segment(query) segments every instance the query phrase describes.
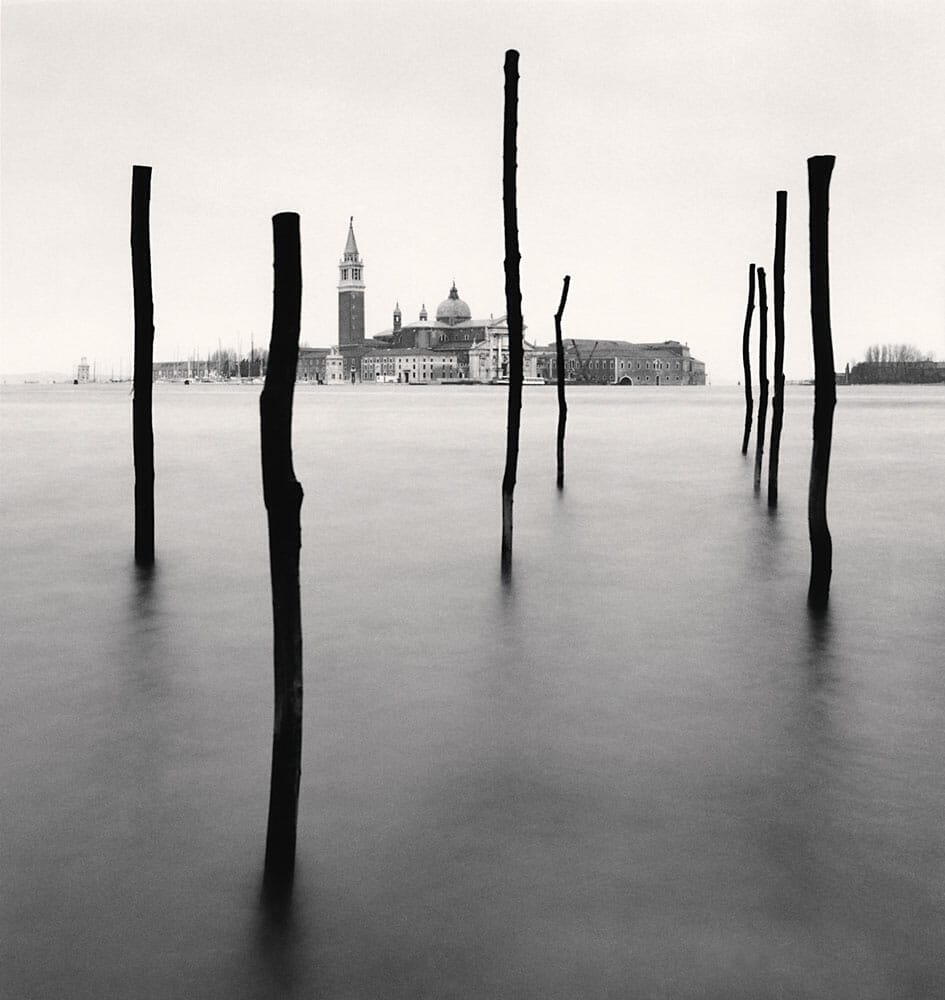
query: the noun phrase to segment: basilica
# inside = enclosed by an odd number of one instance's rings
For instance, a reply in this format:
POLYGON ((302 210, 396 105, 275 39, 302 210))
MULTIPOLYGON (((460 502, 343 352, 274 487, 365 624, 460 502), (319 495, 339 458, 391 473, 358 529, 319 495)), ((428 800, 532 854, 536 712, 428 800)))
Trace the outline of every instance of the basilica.
MULTIPOLYGON (((505 316, 474 319, 469 305, 460 297, 455 280, 431 321, 424 303, 416 321, 404 322, 399 303, 395 304, 391 326, 367 339, 365 335, 364 282, 364 262, 358 250, 352 217, 343 252, 338 265, 338 343, 330 349, 300 348, 298 376, 301 381, 317 381, 329 384, 367 382, 437 382, 490 381, 507 376, 508 356, 508 332, 505 316)), ((526 343, 526 376, 536 377, 538 351, 526 343)))

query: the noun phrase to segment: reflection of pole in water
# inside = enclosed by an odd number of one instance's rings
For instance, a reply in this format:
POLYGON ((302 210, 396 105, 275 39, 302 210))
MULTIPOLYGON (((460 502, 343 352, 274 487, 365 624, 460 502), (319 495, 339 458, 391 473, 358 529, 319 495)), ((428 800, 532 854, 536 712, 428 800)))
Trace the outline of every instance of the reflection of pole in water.
POLYGON ((758 267, 757 272, 759 296, 759 402, 754 477, 754 488, 756 492, 760 490, 769 385, 767 374, 767 298, 765 270, 758 267))
POLYGON ((516 149, 519 52, 508 49, 505 60, 505 89, 503 167, 503 192, 505 247, 505 277, 509 347, 509 381, 506 460, 502 486, 502 525, 501 570, 506 577, 511 571, 513 523, 512 519, 513 497, 516 480, 522 396, 523 368, 522 317, 516 187, 516 149))
POLYGON ((154 460, 152 411, 153 345, 153 301, 150 248, 149 208, 151 180, 151 166, 134 165, 132 181, 131 230, 134 313, 133 437, 135 480, 135 562, 140 565, 151 565, 154 560, 154 460))
POLYGON ((815 377, 812 456, 808 504, 808 516, 811 551, 811 569, 807 603, 814 609, 823 609, 827 605, 832 569, 832 541, 827 522, 826 502, 833 417, 836 400, 834 361, 830 320, 828 239, 829 187, 835 156, 814 156, 808 160, 811 316, 815 377))
POLYGON ((778 191, 776 195, 776 220, 774 266, 774 319, 775 337, 774 370, 774 393, 772 407, 772 422, 768 477, 768 507, 777 507, 780 439, 783 422, 784 394, 785 379, 783 370, 784 352, 784 280, 787 191, 778 191))
POLYGON ((742 454, 747 455, 752 425, 753 407, 751 380, 750 347, 750 333, 754 302, 755 276, 755 266, 752 262, 749 267, 749 282, 748 299, 743 331, 742 351, 746 409, 742 448, 742 454))
POLYGON ((559 306, 554 318, 555 323, 558 413, 556 457, 557 457, 557 475, 556 484, 558 489, 562 489, 564 484, 564 444, 567 415, 567 406, 565 396, 564 348, 562 338, 561 323, 569 289, 570 276, 566 275, 563 280, 563 286, 559 306))
POLYGON ((302 732, 302 643, 299 582, 300 516, 303 492, 293 470, 291 433, 293 396, 298 356, 302 284, 301 278, 299 216, 292 212, 273 216, 274 266, 273 322, 266 381, 260 398, 261 445, 264 500, 267 512, 273 611, 275 700, 271 780, 264 877, 268 889, 288 889, 294 876, 302 732))

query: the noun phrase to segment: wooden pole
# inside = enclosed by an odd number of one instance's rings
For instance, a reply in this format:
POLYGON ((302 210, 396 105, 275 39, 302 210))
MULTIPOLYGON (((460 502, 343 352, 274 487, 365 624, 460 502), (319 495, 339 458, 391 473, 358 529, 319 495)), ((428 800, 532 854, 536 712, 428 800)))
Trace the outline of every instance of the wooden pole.
POLYGON ((759 386, 760 390, 754 476, 754 491, 760 491, 769 386, 767 375, 767 298, 765 272, 763 268, 757 268, 759 292, 759 315, 760 325, 759 348, 759 386))
POLYGON ((563 280, 563 287, 559 306, 554 318, 555 324, 558 410, 557 439, 557 476, 556 483, 558 490, 563 489, 564 481, 564 449, 565 431, 567 416, 567 406, 565 396, 565 362, 561 326, 561 322, 569 290, 570 276, 566 275, 563 280))
POLYGON ((154 453, 152 411, 153 381, 153 297, 151 269, 149 211, 152 167, 134 164, 132 180, 131 215, 131 243, 134 311, 133 446, 135 478, 135 563, 141 566, 151 566, 154 562, 154 453))
POLYGON ((742 351, 746 408, 744 430, 742 445, 742 454, 747 455, 752 426, 753 408, 750 355, 750 334, 752 318, 754 307, 755 281, 755 266, 752 262, 749 267, 749 283, 748 300, 743 332, 742 351))
POLYGON ((503 167, 503 193, 505 248, 505 281, 509 346, 509 379, 506 462, 502 485, 502 527, 501 568, 503 576, 511 574, 513 520, 512 516, 518 457, 523 375, 523 328, 520 277, 520 258, 517 217, 516 164, 517 105, 518 101, 518 65, 519 53, 515 50, 508 50, 504 59, 505 89, 503 167))
POLYGON ((775 337, 774 370, 774 393, 772 407, 772 420, 768 474, 768 507, 777 507, 780 441, 783 423, 784 393, 785 380, 784 373, 784 281, 787 191, 777 191, 776 196, 776 220, 774 266, 774 319, 775 337))
POLYGON ((264 387, 260 397, 261 446, 264 501, 267 513, 273 612, 275 701, 272 764, 264 879, 267 887, 276 889, 290 887, 294 873, 302 738, 302 642, 299 582, 300 518, 303 491, 293 472, 291 432, 294 385, 297 365, 302 291, 299 216, 292 212, 273 216, 274 266, 273 316, 269 360, 264 387))
POLYGON ((827 606, 832 569, 832 542, 826 517, 826 501, 832 434, 833 414, 836 402, 834 362, 830 318, 828 240, 829 188, 835 157, 828 155, 808 158, 811 321, 815 374, 812 459, 808 503, 809 534, 811 549, 811 569, 807 602, 813 610, 822 610, 827 606))

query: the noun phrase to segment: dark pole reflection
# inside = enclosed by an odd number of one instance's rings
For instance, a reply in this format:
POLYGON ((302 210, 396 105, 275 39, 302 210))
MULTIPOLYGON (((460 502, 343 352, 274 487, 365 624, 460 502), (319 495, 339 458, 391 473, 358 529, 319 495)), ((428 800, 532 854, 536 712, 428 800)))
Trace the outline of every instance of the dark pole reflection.
POLYGON ((276 989, 283 995, 291 993, 295 984, 300 979, 300 966, 301 936, 296 908, 293 904, 293 885, 274 886, 261 883, 255 930, 256 948, 268 986, 276 989))
POLYGON ((155 563, 147 565, 135 564, 133 568, 134 574, 134 582, 133 599, 134 609, 147 618, 153 617, 155 613, 155 584, 157 577, 157 568, 155 563))
POLYGON ((832 626, 829 605, 817 608, 808 606, 807 622, 808 626, 808 653, 809 663, 813 666, 831 654, 832 644, 832 626))

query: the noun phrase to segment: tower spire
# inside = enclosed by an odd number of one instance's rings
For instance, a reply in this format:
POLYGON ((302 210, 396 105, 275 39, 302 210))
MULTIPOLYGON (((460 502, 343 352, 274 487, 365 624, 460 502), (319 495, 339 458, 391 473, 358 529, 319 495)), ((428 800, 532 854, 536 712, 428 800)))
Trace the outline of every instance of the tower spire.
POLYGON ((346 243, 344 251, 344 259, 353 262, 358 263, 359 254, 353 228, 353 215, 349 220, 349 229, 346 243))

